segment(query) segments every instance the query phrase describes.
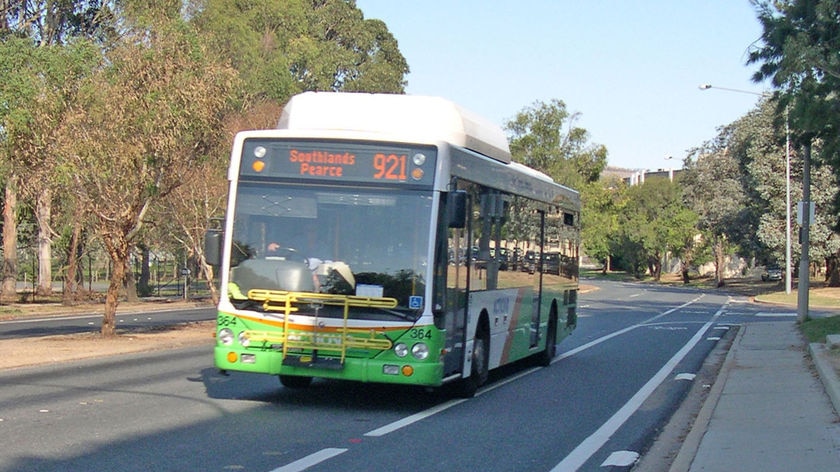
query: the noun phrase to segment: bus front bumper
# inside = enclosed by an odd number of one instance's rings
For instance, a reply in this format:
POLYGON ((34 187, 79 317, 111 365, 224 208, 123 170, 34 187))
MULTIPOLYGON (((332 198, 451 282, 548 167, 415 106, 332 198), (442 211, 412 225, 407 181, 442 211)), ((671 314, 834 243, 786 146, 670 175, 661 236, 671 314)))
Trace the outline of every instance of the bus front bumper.
POLYGON ((307 355, 290 355, 284 363, 282 351, 273 350, 249 350, 217 345, 214 350, 215 367, 224 371, 236 371, 268 374, 273 375, 287 375, 351 380, 355 381, 430 386, 440 386, 442 382, 443 366, 442 362, 408 362, 404 359, 383 360, 367 358, 346 357, 342 365, 339 359, 329 357, 317 358, 307 355))

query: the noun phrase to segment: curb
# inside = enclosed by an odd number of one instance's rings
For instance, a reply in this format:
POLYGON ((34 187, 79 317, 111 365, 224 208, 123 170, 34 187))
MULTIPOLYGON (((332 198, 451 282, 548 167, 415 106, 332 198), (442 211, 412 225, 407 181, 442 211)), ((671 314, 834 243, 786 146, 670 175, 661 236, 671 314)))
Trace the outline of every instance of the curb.
POLYGON ((746 330, 739 326, 738 332, 730 347, 719 373, 694 421, 669 469, 669 472, 688 472, 696 455, 703 437, 707 430, 715 409, 720 399, 730 371, 735 364, 735 354, 746 330))
POLYGON ((840 413, 840 379, 830 362, 825 357, 829 354, 824 344, 818 343, 809 343, 809 352, 814 363, 820 379, 828 395, 836 413, 840 413))

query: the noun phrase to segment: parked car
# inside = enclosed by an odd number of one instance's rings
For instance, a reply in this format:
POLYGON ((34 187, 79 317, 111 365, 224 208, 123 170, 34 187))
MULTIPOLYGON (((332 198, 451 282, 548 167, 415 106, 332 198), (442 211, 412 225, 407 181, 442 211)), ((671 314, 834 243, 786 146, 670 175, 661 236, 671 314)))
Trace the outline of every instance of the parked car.
POLYGON ((542 271, 549 274, 560 275, 560 267, 561 263, 560 260, 561 258, 559 253, 555 252, 549 252, 543 254, 543 267, 542 271))
POLYGON ((782 271, 780 267, 776 266, 767 266, 763 272, 761 276, 762 281, 778 281, 782 280, 782 271))
POLYGON ((532 274, 536 271, 537 261, 537 257, 535 251, 530 250, 526 252, 522 258, 520 266, 520 271, 527 272, 532 274))

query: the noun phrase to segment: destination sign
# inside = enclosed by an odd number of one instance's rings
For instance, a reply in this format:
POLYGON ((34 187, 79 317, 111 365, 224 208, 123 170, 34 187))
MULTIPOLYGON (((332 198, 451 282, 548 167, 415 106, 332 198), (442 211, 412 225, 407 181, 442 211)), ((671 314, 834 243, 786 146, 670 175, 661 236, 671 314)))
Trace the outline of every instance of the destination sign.
POLYGON ((427 146, 405 146, 382 144, 363 144, 352 142, 312 141, 293 141, 276 139, 252 138, 244 141, 240 172, 240 176, 256 176, 356 182, 387 182, 429 185, 433 183, 436 155, 436 148, 427 146))

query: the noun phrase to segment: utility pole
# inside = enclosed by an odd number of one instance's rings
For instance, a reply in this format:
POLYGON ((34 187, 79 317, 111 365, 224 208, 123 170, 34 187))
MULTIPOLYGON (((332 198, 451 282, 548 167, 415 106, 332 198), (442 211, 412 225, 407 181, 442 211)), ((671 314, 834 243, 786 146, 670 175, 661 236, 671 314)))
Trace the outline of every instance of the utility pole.
POLYGON ((803 146, 803 196, 801 208, 801 255, 799 272, 797 318, 798 322, 803 322, 807 320, 809 316, 809 296, 810 274, 809 245, 811 217, 810 176, 811 144, 811 139, 809 136, 803 146))

